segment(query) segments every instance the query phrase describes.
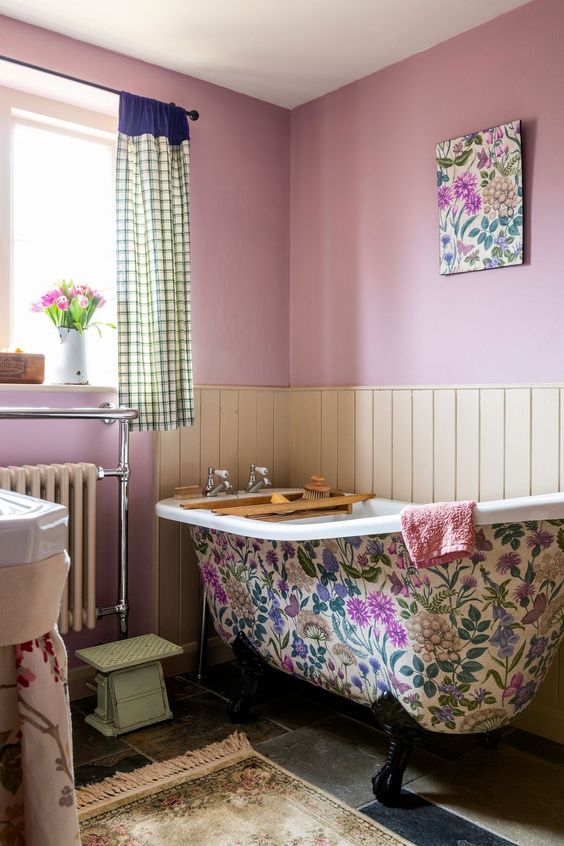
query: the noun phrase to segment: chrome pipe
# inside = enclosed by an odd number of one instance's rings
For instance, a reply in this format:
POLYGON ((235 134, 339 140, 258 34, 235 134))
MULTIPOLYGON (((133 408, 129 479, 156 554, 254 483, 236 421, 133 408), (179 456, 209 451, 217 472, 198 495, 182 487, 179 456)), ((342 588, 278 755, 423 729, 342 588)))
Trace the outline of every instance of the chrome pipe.
POLYGON ((13 407, 0 407, 0 419, 103 419, 130 420, 138 418, 138 410, 127 408, 104 409, 87 407, 83 408, 13 407))
POLYGON ((119 636, 121 640, 127 638, 128 632, 128 526, 130 468, 129 461, 129 442, 130 424, 128 418, 119 419, 119 483, 118 500, 119 522, 118 557, 119 574, 118 585, 118 605, 122 606, 119 612, 119 636))
POLYGON ((119 617, 119 639, 125 639, 128 635, 128 523, 130 467, 129 458, 130 454, 129 449, 130 421, 138 417, 139 413, 136 409, 126 408, 112 408, 107 405, 98 408, 88 407, 81 408, 17 407, 0 407, 0 419, 85 419, 102 420, 106 422, 119 421, 119 464, 117 468, 107 469, 98 467, 98 479, 111 476, 119 478, 118 502, 119 514, 118 559, 118 600, 115 606, 96 608, 97 618, 115 614, 119 617))
POLYGON ((119 613, 121 609, 121 605, 115 605, 96 609, 97 617, 100 618, 111 615, 119 613))

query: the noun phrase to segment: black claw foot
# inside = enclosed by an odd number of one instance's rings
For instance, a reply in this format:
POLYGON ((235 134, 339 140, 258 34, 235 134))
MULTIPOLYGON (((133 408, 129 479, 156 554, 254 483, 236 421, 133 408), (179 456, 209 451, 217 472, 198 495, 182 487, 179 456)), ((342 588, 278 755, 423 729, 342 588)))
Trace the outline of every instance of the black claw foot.
POLYGON ((372 780, 373 792, 378 801, 387 806, 396 807, 401 804, 401 795, 403 776, 412 751, 412 745, 404 742, 395 737, 391 737, 388 752, 387 761, 372 780))
POLYGON ((401 792, 404 773, 408 763, 414 743, 422 737, 423 733, 420 727, 416 722, 405 710, 391 693, 386 692, 373 704, 372 709, 378 722, 389 737, 389 744, 386 763, 372 779, 373 791, 375 796, 382 804, 393 807, 403 805, 403 800, 401 792))
POLYGON ((249 719, 250 713, 250 703, 249 698, 252 699, 252 695, 248 698, 242 695, 231 699, 228 704, 228 716, 233 723, 244 723, 249 719))
POLYGON ((498 729, 483 733, 479 736, 479 740, 480 744, 484 747, 495 751, 498 747, 502 736, 502 729, 498 729))
POLYGON ((243 671, 243 679, 241 692, 228 703, 228 714, 232 722, 239 723, 246 721, 251 713, 251 706, 263 678, 265 666, 263 660, 248 638, 240 631, 233 644, 233 650, 243 671))

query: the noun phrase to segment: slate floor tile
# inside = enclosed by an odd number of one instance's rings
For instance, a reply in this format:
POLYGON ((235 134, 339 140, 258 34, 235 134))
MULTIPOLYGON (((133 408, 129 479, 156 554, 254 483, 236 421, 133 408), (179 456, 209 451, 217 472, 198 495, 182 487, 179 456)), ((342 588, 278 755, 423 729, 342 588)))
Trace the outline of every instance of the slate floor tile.
POLYGON ((502 742, 496 751, 478 748, 409 784, 409 789, 426 799, 457 814, 522 846, 561 846, 564 842, 564 770, 560 765, 529 754, 502 742))
POLYGON ((170 704, 178 700, 202 693, 204 689, 200 684, 186 674, 166 677, 165 682, 170 704))
POLYGON ((120 738, 105 737, 95 729, 84 722, 84 715, 72 708, 71 710, 73 741, 73 755, 75 767, 101 758, 128 750, 127 746, 120 738))
MULTIPOLYGON (((354 808, 373 800, 371 779, 384 762, 386 755, 386 742, 382 734, 371 728, 342 716, 336 715, 281 736, 256 745, 257 751, 304 779, 320 787, 354 808)), ((437 759, 419 752, 413 758, 413 762, 406 773, 406 781, 414 779, 442 763, 437 759)))
POLYGON ((225 700, 214 694, 208 692, 180 700, 172 706, 174 716, 173 720, 167 721, 126 734, 127 743, 140 752, 157 761, 162 761, 226 738, 237 729, 244 731, 253 745, 285 733, 284 729, 269 720, 256 716, 249 722, 239 725, 233 725, 227 714, 225 700))
POLYGON ((418 797, 405 797, 414 799, 409 808, 387 808, 376 801, 362 808, 362 812, 417 846, 511 846, 512 842, 505 839, 418 797))
POLYGON ((75 768, 75 783, 77 787, 97 783, 113 775, 118 772, 129 772, 152 763, 150 759, 128 747, 124 750, 92 762, 83 764, 75 768))
POLYGON ((516 729, 509 732, 504 738, 504 742, 516 749, 523 751, 564 767, 564 745, 555 742, 550 740, 520 729, 516 729))
POLYGON ((315 723, 332 715, 332 711, 323 704, 314 702, 304 697, 299 693, 291 693, 254 707, 253 710, 255 714, 265 717, 287 729, 292 730, 315 723))
MULTIPOLYGON (((197 684, 229 700, 241 692, 242 680, 242 671, 238 664, 234 662, 210 667, 205 678, 197 684)), ((296 680, 290 676, 267 668, 255 699, 256 704, 263 703, 297 690, 296 680)))
POLYGON ((81 713, 82 715, 86 715, 93 712, 97 705, 97 697, 94 695, 79 699, 72 701, 72 710, 81 713))

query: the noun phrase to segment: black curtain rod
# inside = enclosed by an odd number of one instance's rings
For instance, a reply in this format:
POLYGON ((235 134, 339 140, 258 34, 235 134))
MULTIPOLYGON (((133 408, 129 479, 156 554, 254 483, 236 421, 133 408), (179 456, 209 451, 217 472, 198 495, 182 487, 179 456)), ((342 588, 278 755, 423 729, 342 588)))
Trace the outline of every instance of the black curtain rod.
MULTIPOLYGON (((86 80, 27 62, 3 55, 0 55, 0 60, 5 61, 65 79, 82 84, 117 95, 122 94, 119 90, 90 81, 86 80)), ((194 109, 191 110, 183 109, 191 121, 197 121, 199 118, 199 112, 194 109)))

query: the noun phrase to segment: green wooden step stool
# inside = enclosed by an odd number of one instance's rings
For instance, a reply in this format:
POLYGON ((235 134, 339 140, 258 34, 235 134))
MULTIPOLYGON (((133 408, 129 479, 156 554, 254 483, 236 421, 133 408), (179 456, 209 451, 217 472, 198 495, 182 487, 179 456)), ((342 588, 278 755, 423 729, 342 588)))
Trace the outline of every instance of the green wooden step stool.
POLYGON ((148 634, 137 637, 77 650, 75 655, 96 669, 95 685, 88 684, 97 694, 97 706, 94 712, 85 717, 85 722, 106 736, 116 736, 172 717, 160 661, 165 658, 182 653, 181 647, 154 634, 148 634))

